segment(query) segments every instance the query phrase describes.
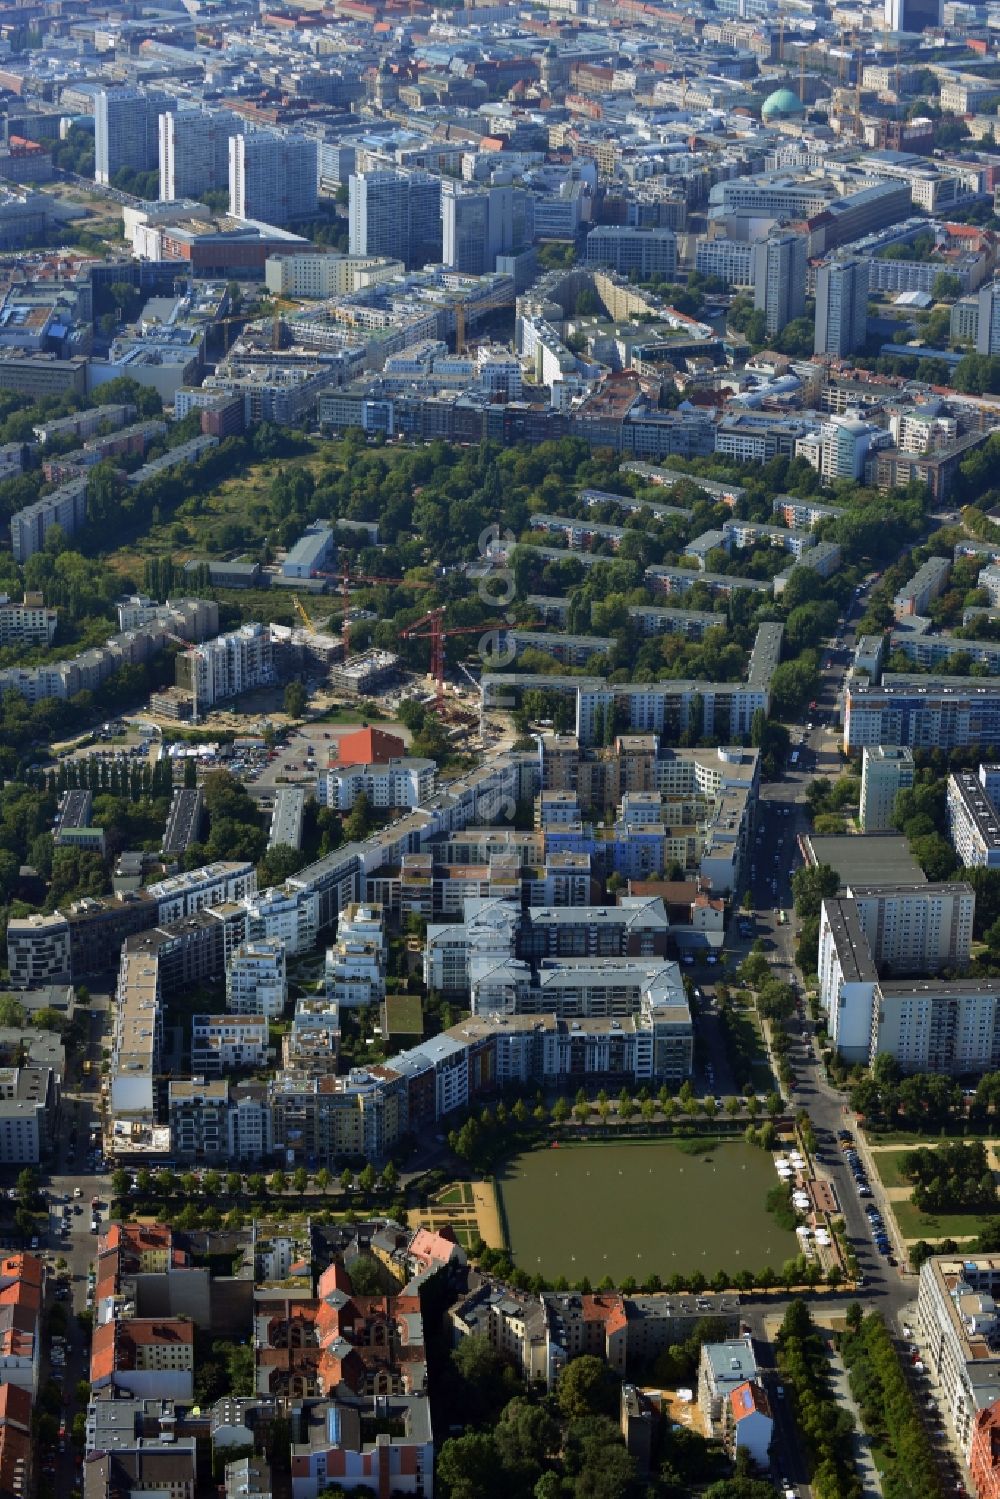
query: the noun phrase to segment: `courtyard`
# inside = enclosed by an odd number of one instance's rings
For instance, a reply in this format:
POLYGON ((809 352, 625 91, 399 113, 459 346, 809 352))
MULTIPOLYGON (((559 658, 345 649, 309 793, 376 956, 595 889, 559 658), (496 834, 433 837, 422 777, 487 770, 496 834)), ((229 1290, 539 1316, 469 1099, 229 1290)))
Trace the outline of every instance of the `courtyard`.
POLYGON ((629 1275, 640 1283, 655 1272, 662 1278, 701 1271, 709 1280, 717 1272, 760 1271, 766 1264, 777 1270, 799 1252, 795 1234, 780 1227, 765 1206, 766 1194, 777 1182, 771 1155, 742 1141, 699 1141, 585 1142, 532 1151, 511 1159, 497 1174, 498 1204, 514 1263, 528 1273, 577 1281, 586 1275, 595 1284, 608 1275, 618 1284, 629 1275))

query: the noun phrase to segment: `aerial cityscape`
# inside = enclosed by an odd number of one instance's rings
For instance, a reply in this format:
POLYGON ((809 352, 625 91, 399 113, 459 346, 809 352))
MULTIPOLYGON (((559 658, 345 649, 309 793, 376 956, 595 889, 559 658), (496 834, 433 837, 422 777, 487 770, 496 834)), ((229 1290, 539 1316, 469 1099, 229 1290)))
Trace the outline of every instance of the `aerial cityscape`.
POLYGON ((0 15, 0 1499, 1000 1499, 1000 3, 990 0, 529 0, 478 6, 413 0, 20 0, 0 15))

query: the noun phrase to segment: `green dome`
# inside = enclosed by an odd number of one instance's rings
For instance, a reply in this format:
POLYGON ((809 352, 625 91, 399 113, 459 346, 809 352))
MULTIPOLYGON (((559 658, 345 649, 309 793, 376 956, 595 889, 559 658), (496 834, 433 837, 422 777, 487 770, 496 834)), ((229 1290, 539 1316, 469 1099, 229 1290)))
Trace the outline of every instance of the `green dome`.
POLYGON ((782 88, 773 92, 764 102, 762 108, 762 118, 766 120, 775 117, 783 118, 803 113, 803 105, 797 96, 790 90, 786 88, 782 88))

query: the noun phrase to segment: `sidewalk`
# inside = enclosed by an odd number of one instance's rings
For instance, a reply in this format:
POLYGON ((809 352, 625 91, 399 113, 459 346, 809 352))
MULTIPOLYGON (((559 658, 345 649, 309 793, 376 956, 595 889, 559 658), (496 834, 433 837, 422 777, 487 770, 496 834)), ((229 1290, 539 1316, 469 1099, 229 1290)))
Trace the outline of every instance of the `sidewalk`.
POLYGON ((882 1493, 880 1477, 872 1456, 870 1439, 862 1424, 860 1413, 850 1389, 846 1370, 839 1355, 831 1351, 829 1355, 830 1363, 831 1389, 837 1401, 848 1409, 855 1423, 855 1432, 852 1442, 852 1453, 866 1499, 881 1499, 882 1493))

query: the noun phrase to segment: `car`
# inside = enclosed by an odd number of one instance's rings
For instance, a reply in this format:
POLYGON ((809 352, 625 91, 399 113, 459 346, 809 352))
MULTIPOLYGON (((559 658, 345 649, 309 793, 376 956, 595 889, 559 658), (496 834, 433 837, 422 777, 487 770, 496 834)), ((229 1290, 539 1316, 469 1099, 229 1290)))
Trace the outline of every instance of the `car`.
POLYGON ((785 1395, 785 1390, 783 1384, 778 1384, 775 1388, 776 1398, 783 1399, 785 1395))
POLYGON ((716 965, 718 962, 718 957, 714 953, 710 953, 705 957, 705 962, 709 965, 716 965))

